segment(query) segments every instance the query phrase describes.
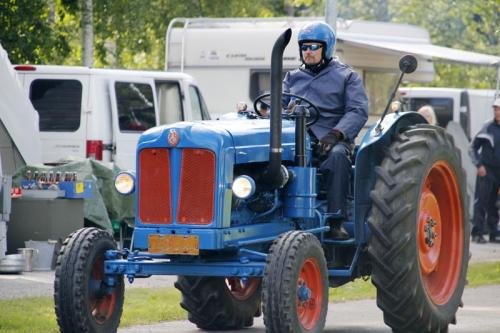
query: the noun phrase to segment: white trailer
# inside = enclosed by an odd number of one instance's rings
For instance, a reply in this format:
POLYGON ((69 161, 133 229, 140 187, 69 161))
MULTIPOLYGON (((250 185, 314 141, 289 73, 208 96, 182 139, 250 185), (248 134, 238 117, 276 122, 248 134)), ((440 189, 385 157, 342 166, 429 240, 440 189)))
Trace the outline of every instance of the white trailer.
MULTIPOLYGON (((292 70, 301 65, 297 45, 297 33, 302 26, 312 21, 325 20, 321 18, 244 18, 232 19, 178 18, 171 21, 166 34, 166 68, 170 71, 179 71, 189 73, 195 77, 206 99, 209 111, 215 116, 234 111, 236 102, 243 101, 248 103, 263 91, 269 90, 270 84, 269 74, 271 50, 273 43, 279 34, 289 27, 293 30, 292 41, 285 51, 283 65, 284 71, 292 70)), ((371 116, 376 116, 382 112, 390 90, 394 84, 398 71, 398 59, 404 54, 413 54, 418 58, 418 70, 404 79, 415 82, 429 82, 433 80, 434 74, 433 59, 444 59, 451 62, 493 65, 499 62, 499 57, 452 49, 433 45, 427 30, 416 26, 383 22, 349 21, 338 20, 337 25, 337 36, 336 55, 342 61, 352 66, 363 78, 369 96, 371 116)))

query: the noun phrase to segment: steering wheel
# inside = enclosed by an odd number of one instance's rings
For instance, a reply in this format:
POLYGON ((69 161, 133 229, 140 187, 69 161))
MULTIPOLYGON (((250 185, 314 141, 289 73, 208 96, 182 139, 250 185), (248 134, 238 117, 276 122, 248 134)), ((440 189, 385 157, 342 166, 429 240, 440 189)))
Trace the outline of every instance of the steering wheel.
MULTIPOLYGON (((296 105, 303 105, 302 102, 306 102, 305 106, 307 109, 311 108, 314 112, 314 116, 312 120, 308 122, 306 122, 306 126, 311 126, 319 120, 320 113, 318 108, 310 101, 304 97, 292 93, 288 93, 282 92, 283 95, 292 97, 295 99, 296 105)), ((272 95, 269 93, 265 93, 256 97, 253 104, 254 110, 259 116, 263 118, 268 117, 260 112, 260 109, 263 104, 266 104, 268 109, 270 108, 270 103, 262 101, 272 95)), ((283 115, 290 118, 293 115, 287 112, 284 112, 283 115)), ((310 115, 305 118, 311 118, 311 115, 310 115)))

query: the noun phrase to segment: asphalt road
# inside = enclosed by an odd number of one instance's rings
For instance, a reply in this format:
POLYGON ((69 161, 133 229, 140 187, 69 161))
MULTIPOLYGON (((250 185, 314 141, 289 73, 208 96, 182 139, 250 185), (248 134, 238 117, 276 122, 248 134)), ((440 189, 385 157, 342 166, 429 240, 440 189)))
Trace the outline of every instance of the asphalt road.
MULTIPOLYGON (((458 325, 450 327, 450 332, 485 333, 500 333, 500 286, 488 286, 477 288, 467 288, 464 295, 465 308, 459 310, 457 317, 458 325)), ((384 325, 381 311, 376 307, 375 299, 349 302, 330 304, 326 327, 324 332, 376 333, 391 332, 389 328, 384 325)), ((13 299, 34 296, 52 296, 53 290, 54 271, 47 272, 32 272, 20 274, 0 274, 0 299, 13 299)), ((118 333, 165 333, 169 332, 184 333, 202 332, 186 320, 119 329, 118 333)), ((471 244, 471 262, 500 261, 500 244, 488 244, 471 244)), ((132 284, 126 284, 126 288, 162 287, 172 286, 177 277, 169 276, 155 276, 147 279, 138 279, 132 284)), ((250 333, 265 332, 262 317, 256 319, 254 327, 240 331, 250 333)))
MULTIPOLYGON (((22 274, 0 274, 0 299, 9 299, 22 298, 32 296, 53 296, 53 291, 54 271, 46 272, 26 272, 22 274)), ((471 262, 500 261, 500 244, 495 244, 489 243, 479 245, 471 242, 471 262)), ((133 284, 126 283, 126 288, 159 287, 173 286, 173 284, 176 280, 176 276, 155 276, 145 279, 136 279, 133 284)), ((498 331, 500 333, 500 325, 498 331)))
MULTIPOLYGON (((457 312, 457 325, 450 325, 449 333, 500 333, 500 286, 486 286, 484 287, 466 289, 463 298, 465 306, 457 312)), ((391 333, 390 329, 384 324, 382 312, 378 309, 374 300, 363 300, 340 303, 329 304, 325 333, 391 333)), ((131 327, 119 329, 117 333, 166 333, 170 332, 181 333, 198 333, 203 332, 187 321, 178 321, 131 327)), ((252 328, 236 331, 246 333, 264 333, 265 329, 263 324, 262 317, 256 319, 255 324, 252 328)))

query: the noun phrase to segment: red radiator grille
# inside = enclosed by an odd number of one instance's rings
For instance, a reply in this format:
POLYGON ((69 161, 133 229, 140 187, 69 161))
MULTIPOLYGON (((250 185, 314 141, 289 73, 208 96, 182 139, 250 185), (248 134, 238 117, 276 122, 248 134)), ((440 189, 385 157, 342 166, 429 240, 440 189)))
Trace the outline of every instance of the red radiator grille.
POLYGON ((155 149, 150 148, 141 150, 139 160, 139 218, 142 223, 155 224, 168 224, 172 223, 170 174, 170 164, 168 150, 163 148, 155 149))
POLYGON ((209 224, 213 221, 214 203, 215 177, 215 154, 211 151, 203 149, 184 149, 182 155, 182 160, 180 186, 177 216, 176 220, 180 224, 199 224, 204 225, 209 224))

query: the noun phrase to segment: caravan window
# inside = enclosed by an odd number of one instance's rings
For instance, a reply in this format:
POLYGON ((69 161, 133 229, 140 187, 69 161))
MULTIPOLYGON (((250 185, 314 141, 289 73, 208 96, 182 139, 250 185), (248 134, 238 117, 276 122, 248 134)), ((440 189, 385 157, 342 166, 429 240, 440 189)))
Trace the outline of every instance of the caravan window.
POLYGON ((82 85, 80 81, 76 80, 42 79, 37 79, 32 82, 30 88, 30 99, 34 107, 39 112, 39 125, 40 131, 69 132, 73 132, 78 130, 80 125, 82 94, 82 85))
POLYGON ((205 120, 210 119, 209 113, 205 103, 198 89, 194 86, 190 86, 189 89, 190 100, 191 104, 192 116, 192 120, 205 120))
POLYGON ((178 82, 160 82, 156 81, 156 90, 158 102, 160 124, 167 124, 182 121, 184 120, 182 103, 181 96, 180 86, 178 82))
POLYGON ((428 105, 432 106, 435 112, 437 120, 438 125, 442 127, 446 127, 449 121, 453 120, 453 98, 410 98, 409 101, 409 110, 413 111, 417 111, 423 106, 428 105))
MULTIPOLYGON (((252 70, 250 74, 250 89, 249 96, 252 101, 257 97, 265 92, 269 92, 271 87, 270 86, 270 69, 261 70, 252 70)), ((283 69, 283 80, 286 74, 289 70, 283 69)))
POLYGON ((118 110, 119 126, 121 132, 142 132, 156 125, 154 103, 152 87, 148 84, 127 82, 116 82, 115 85, 116 97, 118 110))

